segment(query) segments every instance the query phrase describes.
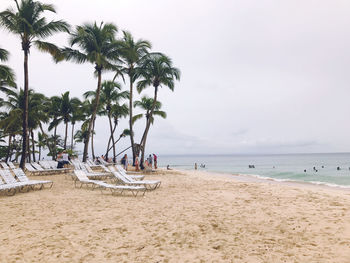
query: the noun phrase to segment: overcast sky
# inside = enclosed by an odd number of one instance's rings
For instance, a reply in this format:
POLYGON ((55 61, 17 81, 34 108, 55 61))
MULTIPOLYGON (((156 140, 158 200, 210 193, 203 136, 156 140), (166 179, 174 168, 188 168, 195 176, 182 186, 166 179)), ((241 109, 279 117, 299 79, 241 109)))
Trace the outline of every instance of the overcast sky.
MULTIPOLYGON (((44 3, 54 3, 57 10, 56 19, 63 19, 75 26, 84 22, 102 21, 115 23, 120 30, 128 30, 136 37, 152 41, 154 51, 159 51, 169 55, 182 73, 181 81, 177 83, 173 93, 165 87, 159 91, 159 99, 168 115, 167 119, 156 119, 155 124, 151 127, 147 147, 148 151, 163 154, 295 153, 307 152, 345 152, 350 150, 350 86, 350 2, 345 0, 296 0, 292 1, 270 0, 219 0, 215 1, 183 0, 172 1, 160 0, 102 0, 96 1, 70 0, 48 1, 44 3)), ((72 96, 80 97, 83 92, 97 88, 92 65, 81 65, 65 62, 55 65, 47 54, 40 54, 32 48, 30 59, 30 87, 49 96, 58 95, 69 90, 72 96)), ((23 57, 19 39, 1 29, 0 34, 0 46, 9 50, 11 54, 9 65, 15 69, 19 85, 23 88, 23 57)), ((97 120, 96 137, 96 154, 102 154, 106 146, 109 131, 107 119, 101 117, 97 120)), ((50 39, 61 45, 67 45, 67 34, 62 34, 50 39)), ((139 141, 144 127, 144 119, 136 126, 136 140, 139 141)), ((0 11, 13 4, 13 0, 0 0, 0 11)), ((123 149, 130 144, 129 139, 124 139, 117 148, 123 149)), ((124 119, 118 129, 118 134, 128 125, 124 119)), ((107 80, 112 75, 104 75, 107 80)), ((147 92, 152 95, 152 88, 147 92)))

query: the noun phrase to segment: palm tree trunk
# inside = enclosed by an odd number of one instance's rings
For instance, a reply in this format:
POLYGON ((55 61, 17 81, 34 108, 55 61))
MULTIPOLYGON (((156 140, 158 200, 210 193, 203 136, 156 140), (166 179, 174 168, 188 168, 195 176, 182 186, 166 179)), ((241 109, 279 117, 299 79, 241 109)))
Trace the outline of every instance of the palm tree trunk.
POLYGON ((113 134, 112 123, 110 114, 108 115, 110 128, 112 142, 113 150, 113 162, 115 162, 115 156, 116 154, 115 149, 114 138, 113 134))
POLYGON ((157 96, 158 88, 156 85, 155 89, 154 98, 151 110, 148 118, 146 127, 143 138, 142 144, 142 148, 141 163, 145 162, 144 161, 144 157, 146 144, 146 140, 150 125, 151 125, 151 122, 155 106, 157 101, 157 96))
POLYGON ((72 122, 72 126, 71 139, 71 150, 73 150, 74 140, 74 128, 75 124, 76 123, 72 122))
MULTIPOLYGON (((109 151, 114 147, 112 145, 110 148, 110 143, 112 139, 112 134, 109 139, 107 148, 106 152, 106 156, 108 156, 109 151)), ((117 126, 117 124, 115 121, 112 133, 114 137, 114 133, 117 126)), ((113 143, 116 144, 116 142, 113 143)))
MULTIPOLYGON (((130 85, 130 89, 129 110, 129 117, 130 115, 129 121, 130 137, 132 149, 133 159, 133 167, 135 164, 135 153, 134 144, 133 127, 132 119, 133 117, 133 82, 132 78, 133 79, 131 75, 132 73, 129 74, 130 85)), ((133 71, 133 67, 131 64, 130 71, 133 71)))
POLYGON ((98 81, 96 95, 95 103, 91 119, 89 123, 87 137, 85 141, 83 156, 83 162, 86 162, 86 160, 88 156, 88 149, 89 141, 93 123, 96 116, 97 109, 99 102, 101 86, 101 70, 99 70, 98 73, 98 81))
POLYGON ((66 122, 65 125, 65 135, 64 146, 64 150, 66 150, 67 141, 68 127, 68 122, 66 122))
POLYGON ((27 154, 28 162, 30 163, 31 162, 30 147, 29 135, 29 131, 28 129, 27 142, 27 150, 28 150, 27 154))
POLYGON ((91 147, 93 161, 95 159, 94 146, 94 134, 95 122, 94 120, 93 124, 91 136, 91 147))
POLYGON ((39 144, 39 162, 41 159, 41 146, 39 144))
POLYGON ((12 137, 11 133, 9 136, 8 149, 6 159, 5 161, 7 162, 10 157, 11 147, 12 137))
POLYGON ((54 146, 52 158, 54 160, 56 160, 57 151, 56 146, 57 148, 57 138, 56 140, 57 132, 57 126, 55 126, 54 131, 54 146))
POLYGON ((24 48, 24 100, 24 105, 22 121, 22 153, 20 162, 20 166, 23 170, 25 168, 25 164, 26 160, 28 135, 27 131, 28 127, 28 90, 29 84, 28 63, 28 50, 24 48))
POLYGON ((35 145, 34 134, 33 130, 29 131, 31 132, 32 144, 32 149, 33 161, 36 162, 35 153, 35 145))

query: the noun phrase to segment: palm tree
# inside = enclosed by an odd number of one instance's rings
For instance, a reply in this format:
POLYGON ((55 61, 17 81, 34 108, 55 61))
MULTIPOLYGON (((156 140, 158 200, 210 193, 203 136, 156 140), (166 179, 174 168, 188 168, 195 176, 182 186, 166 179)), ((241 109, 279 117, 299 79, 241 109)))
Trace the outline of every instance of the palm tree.
POLYGON ((59 49, 52 43, 41 41, 44 39, 58 32, 68 31, 69 25, 65 22, 61 20, 47 22, 46 18, 42 16, 45 11, 54 12, 55 14, 55 8, 51 5, 32 0, 22 0, 19 5, 18 0, 15 0, 17 10, 10 8, 0 13, 0 25, 12 33, 20 37, 22 49, 24 53, 24 106, 22 122, 23 129, 22 134, 22 154, 20 163, 20 167, 24 168, 26 158, 27 146, 28 112, 28 93, 29 89, 28 68, 28 58, 31 45, 33 44, 41 51, 48 52, 55 56, 59 55, 59 49))
MULTIPOLYGON (((15 75, 12 69, 5 65, 0 64, 0 90, 5 91, 9 88, 6 87, 16 87, 15 79, 15 75)), ((8 60, 9 55, 8 51, 5 50, 0 48, 0 61, 2 61, 4 62, 8 60)))
MULTIPOLYGON (((33 132, 36 128, 41 127, 41 123, 44 122, 44 123, 48 122, 48 116, 46 113, 47 103, 48 99, 44 95, 40 93, 36 93, 31 89, 29 89, 28 94, 28 127, 28 131, 30 132, 32 139, 32 148, 33 158, 35 161, 34 151, 35 153, 34 146, 35 142, 34 141, 34 137, 33 132)), ((10 111, 9 117, 11 118, 11 114, 17 116, 17 121, 18 123, 19 116, 23 115, 25 105, 24 96, 24 90, 20 89, 19 91, 11 90, 6 91, 7 99, 8 100, 4 100, 1 105, 7 109, 10 111)), ((29 152, 29 140, 27 140, 27 145, 26 150, 27 148, 29 152)), ((32 158, 28 155, 29 160, 32 158)))
MULTIPOLYGON (((106 115, 108 117, 111 136, 110 134, 109 144, 111 140, 112 141, 113 149, 113 153, 114 159, 116 154, 115 150, 113 130, 112 123, 112 110, 114 105, 112 104, 114 103, 118 106, 114 107, 114 111, 119 106, 119 101, 122 99, 129 98, 129 92, 125 91, 119 92, 121 88, 120 84, 116 82, 112 81, 105 81, 102 85, 100 103, 103 108, 102 112, 102 115, 106 115)), ((106 158, 108 158, 108 153, 107 151, 106 158)))
POLYGON ((68 126, 68 124, 72 118, 73 112, 77 106, 81 104, 81 102, 78 98, 74 98, 70 99, 69 96, 69 90, 61 95, 60 112, 59 111, 60 117, 59 116, 56 120, 57 125, 58 124, 63 121, 65 125, 65 130, 64 145, 64 149, 68 148, 67 147, 68 126))
MULTIPOLYGON (((149 118, 146 125, 147 132, 150 126, 154 111, 156 108, 158 91, 159 87, 165 86, 169 88, 170 90, 174 91, 174 81, 180 79, 180 70, 172 66, 172 62, 170 58, 162 54, 150 54, 144 58, 140 64, 140 67, 137 69, 136 76, 142 78, 137 84, 137 89, 139 93, 147 87, 152 85, 154 88, 154 94, 153 103, 149 113, 149 118)), ((141 163, 143 163, 144 149, 141 160, 141 163)), ((145 139, 143 142, 142 149, 145 145, 145 139)))
POLYGON ((154 122, 154 116, 159 116, 165 119, 167 116, 166 112, 160 110, 161 106, 162 106, 161 102, 157 101, 154 103, 154 98, 148 98, 150 97, 143 96, 140 101, 135 101, 134 106, 134 107, 138 107, 147 112, 144 113, 146 114, 139 114, 134 116, 133 121, 134 122, 139 119, 141 119, 143 115, 146 117, 146 125, 140 144, 142 147, 141 163, 143 163, 145 152, 147 136, 149 131, 150 126, 147 124, 153 124, 154 122), (153 104, 155 104, 154 109, 152 114, 151 116, 151 112, 153 105, 153 104))
POLYGON ((86 161, 88 154, 88 148, 89 140, 96 114, 99 102, 102 79, 102 73, 105 71, 119 71, 119 67, 115 65, 119 60, 119 44, 115 41, 115 36, 117 32, 117 27, 111 23, 104 24, 102 23, 98 27, 95 21, 94 25, 88 23, 81 26, 77 26, 75 32, 71 35, 70 42, 71 47, 77 45, 80 49, 65 48, 63 51, 64 58, 67 60, 72 60, 77 63, 81 64, 82 63, 88 62, 93 64, 95 69, 95 75, 97 75, 97 83, 96 96, 94 102, 94 106, 87 131, 88 135, 85 142, 83 156, 83 161, 86 161))
POLYGON ((71 136, 71 150, 73 150, 74 144, 74 128, 77 121, 84 121, 83 106, 81 101, 77 99, 78 100, 72 101, 72 106, 71 123, 72 127, 71 136))
POLYGON ((38 142, 37 140, 38 144, 39 152, 39 156, 38 158, 40 162, 41 159, 41 149, 46 147, 46 138, 42 133, 38 132, 38 142))
POLYGON ((123 38, 121 42, 121 47, 120 51, 125 65, 123 68, 123 72, 127 74, 129 78, 130 91, 129 104, 129 123, 130 139, 132 148, 133 158, 133 166, 134 164, 136 155, 138 155, 135 150, 134 144, 133 121, 132 123, 133 115, 133 85, 137 78, 135 74, 135 68, 139 62, 144 56, 148 54, 149 49, 151 49, 151 42, 141 39, 135 41, 132 35, 128 31, 123 31, 123 38))

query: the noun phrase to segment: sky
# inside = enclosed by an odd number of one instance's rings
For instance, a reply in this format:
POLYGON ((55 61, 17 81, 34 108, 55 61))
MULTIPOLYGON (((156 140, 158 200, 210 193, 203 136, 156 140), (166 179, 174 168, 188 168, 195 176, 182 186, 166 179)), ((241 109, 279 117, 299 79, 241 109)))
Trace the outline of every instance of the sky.
MULTIPOLYGON (((350 2, 345 0, 293 0, 219 0, 215 1, 183 0, 172 1, 164 0, 103 0, 95 1, 72 0, 42 1, 46 3, 54 3, 58 14, 49 17, 55 19, 62 19, 75 26, 86 22, 101 21, 115 23, 119 29, 131 32, 136 39, 142 38, 151 41, 154 51, 160 51, 171 57, 175 66, 181 70, 181 80, 176 83, 174 93, 166 87, 161 88, 158 97, 168 115, 166 119, 157 118, 150 130, 146 152, 162 154, 231 154, 348 152, 350 148, 350 108, 349 104, 350 92, 349 86, 350 80, 350 2)), ((30 56, 30 87, 48 96, 59 95, 69 90, 71 95, 82 98, 82 93, 96 88, 97 81, 93 75, 93 64, 78 65, 71 62, 54 63, 49 55, 40 53, 32 48, 30 56)), ((10 50, 11 56, 8 63, 16 72, 19 86, 23 88, 23 56, 18 38, 0 29, 0 47, 10 50)), ((96 121, 95 152, 99 155, 104 153, 109 135, 108 118, 100 117, 96 121)), ((48 39, 62 46, 67 46, 68 34, 60 34, 48 39)), ((136 124, 136 141, 140 140, 146 122, 142 120, 136 124)), ((130 139, 124 138, 118 145, 118 151, 130 146, 130 139)), ((0 10, 13 6, 13 0, 1 0, 0 10)), ((128 126, 127 120, 122 120, 117 130, 117 135, 128 126)), ((153 88, 148 88, 145 92, 136 96, 136 100, 146 94, 152 96, 153 88)), ((103 79, 109 79, 114 76, 106 73, 103 79)), ((63 124, 59 131, 63 136, 63 124)), ((127 83, 122 86, 127 89, 127 83)))

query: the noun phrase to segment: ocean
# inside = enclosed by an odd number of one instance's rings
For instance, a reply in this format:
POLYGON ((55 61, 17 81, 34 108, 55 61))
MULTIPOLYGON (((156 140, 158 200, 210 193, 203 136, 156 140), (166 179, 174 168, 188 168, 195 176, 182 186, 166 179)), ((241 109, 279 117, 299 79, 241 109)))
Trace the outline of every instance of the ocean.
POLYGON ((305 182, 315 184, 321 184, 333 187, 350 188, 350 153, 322 153, 318 154, 296 154, 264 155, 162 155, 158 155, 158 166, 163 167, 170 166, 170 168, 190 170, 194 170, 194 164, 197 162, 198 170, 209 171, 221 173, 247 175, 263 179, 267 179, 276 181, 305 182), (255 168, 248 168, 251 164, 255 168))

